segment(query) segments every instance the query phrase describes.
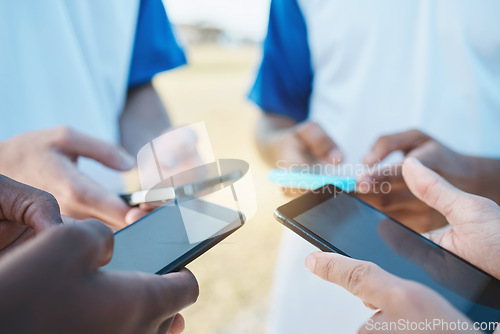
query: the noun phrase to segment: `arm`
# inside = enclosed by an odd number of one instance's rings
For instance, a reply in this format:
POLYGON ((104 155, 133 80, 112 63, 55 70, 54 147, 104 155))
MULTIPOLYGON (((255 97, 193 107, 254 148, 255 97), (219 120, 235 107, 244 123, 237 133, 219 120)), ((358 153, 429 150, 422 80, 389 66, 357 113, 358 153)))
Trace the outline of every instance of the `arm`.
POLYGON ((270 114, 263 114, 257 125, 257 144, 260 152, 268 163, 280 167, 293 167, 294 164, 311 164, 320 162, 337 164, 343 160, 343 154, 332 139, 328 135, 317 123, 306 121, 298 124, 293 120, 285 116, 270 114))
POLYGON ((307 164, 321 161, 329 163, 337 163, 343 159, 342 154, 330 138, 318 124, 307 121, 309 106, 309 101, 312 90, 313 72, 307 36, 307 26, 297 1, 272 0, 271 6, 268 30, 264 45, 262 62, 253 87, 249 95, 250 100, 257 104, 264 112, 258 123, 256 134, 258 147, 265 160, 272 165, 279 163, 279 167, 289 167, 295 164, 307 164))
POLYGON ((256 141, 259 151, 264 159, 271 165, 275 163, 278 159, 278 152, 276 152, 274 143, 276 138, 291 130, 298 122, 284 116, 269 114, 262 114, 258 121, 256 128, 256 141))
POLYGON ((139 149, 150 140, 157 137, 171 125, 163 105, 151 82, 155 74, 186 64, 186 59, 183 51, 176 40, 162 1, 158 0, 150 1, 140 1, 139 14, 137 21, 136 32, 130 67, 129 80, 128 84, 129 88, 125 107, 120 118, 120 127, 121 143, 132 155, 136 155, 139 149))
POLYGON ((148 142, 157 137, 171 125, 167 112, 161 100, 151 82, 129 89, 127 96, 127 101, 119 121, 120 129, 120 138, 122 146, 130 153, 135 156, 141 147, 148 142))

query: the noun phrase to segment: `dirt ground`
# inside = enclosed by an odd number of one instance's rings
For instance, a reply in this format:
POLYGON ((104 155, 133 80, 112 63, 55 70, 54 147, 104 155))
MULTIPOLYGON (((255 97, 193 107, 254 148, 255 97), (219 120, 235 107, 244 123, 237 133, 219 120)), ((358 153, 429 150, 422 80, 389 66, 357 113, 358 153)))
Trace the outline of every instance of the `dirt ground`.
POLYGON ((186 322, 186 333, 264 333, 267 318, 274 267, 282 228, 273 218, 274 208, 287 201, 278 188, 268 182, 267 175, 269 168, 261 159, 255 147, 254 128, 260 111, 245 98, 250 88, 260 56, 258 47, 252 45, 229 48, 218 46, 196 46, 188 49, 189 66, 158 75, 155 79, 155 85, 168 109, 174 125, 179 125, 205 121, 215 154, 217 158, 238 158, 247 161, 251 167, 255 183, 258 205, 257 214, 238 231, 221 244, 202 256, 188 267, 197 276, 200 286, 200 296, 196 304, 183 312, 186 322))

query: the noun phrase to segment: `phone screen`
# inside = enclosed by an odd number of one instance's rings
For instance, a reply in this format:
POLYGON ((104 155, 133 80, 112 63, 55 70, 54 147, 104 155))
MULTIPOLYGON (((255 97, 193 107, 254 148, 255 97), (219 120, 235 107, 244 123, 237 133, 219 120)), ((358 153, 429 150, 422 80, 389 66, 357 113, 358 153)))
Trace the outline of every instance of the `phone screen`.
POLYGON ((198 199, 193 199, 176 205, 166 205, 161 207, 129 226, 115 233, 113 259, 102 269, 107 270, 117 270, 138 271, 161 274, 176 270, 185 265, 243 225, 243 217, 240 212, 198 199))
POLYGON ((333 186, 329 185, 307 194, 279 208, 279 215, 285 218, 284 225, 293 224, 292 229, 302 231, 301 235, 321 249, 340 253, 358 259, 373 262, 394 275, 419 282, 435 290, 448 300, 454 307, 461 311, 474 321, 483 322, 496 321, 500 319, 500 281, 451 253, 355 197, 345 193, 333 186))

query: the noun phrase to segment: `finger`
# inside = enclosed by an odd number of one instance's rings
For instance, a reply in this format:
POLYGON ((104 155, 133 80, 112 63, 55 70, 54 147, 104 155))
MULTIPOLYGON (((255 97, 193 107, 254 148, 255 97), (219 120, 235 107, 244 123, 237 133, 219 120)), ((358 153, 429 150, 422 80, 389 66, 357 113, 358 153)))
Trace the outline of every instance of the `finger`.
POLYGON ((360 261, 342 255, 331 253, 317 252, 308 256, 306 260, 306 267, 312 272, 321 278, 341 286, 354 295, 360 298, 365 302, 377 308, 384 308, 388 288, 400 285, 402 280, 386 272, 376 265, 370 262, 360 261))
POLYGON ((59 206, 54 197, 48 193, 40 190, 20 183, 1 175, 0 176, 0 219, 12 221, 29 227, 39 232, 62 223, 59 206))
POLYGON ((177 314, 174 318, 172 323, 168 332, 170 334, 179 334, 183 332, 185 328, 185 321, 182 315, 181 314, 177 314))
POLYGON ((337 164, 343 161, 344 157, 341 151, 333 140, 328 135, 321 126, 313 122, 306 122, 297 126, 296 131, 297 136, 305 143, 311 153, 317 158, 333 164, 337 164))
POLYGON ((411 130, 407 131, 379 137, 374 145, 371 149, 365 156, 363 159, 364 163, 371 166, 387 157, 391 153, 395 151, 401 151, 406 154, 413 149, 419 146, 426 141, 430 139, 430 137, 418 130, 411 130))
POLYGON ((374 191, 379 190, 386 193, 394 189, 399 189, 406 188, 406 185, 402 176, 402 164, 398 164, 396 165, 392 165, 381 169, 377 169, 369 171, 359 176, 357 180, 356 191, 362 193, 369 193, 374 191))
POLYGON ((366 194, 358 193, 355 196, 376 208, 377 209, 389 215, 393 212, 404 211, 409 213, 415 211, 421 211, 427 207, 424 203, 419 200, 406 188, 387 191, 391 188, 382 188, 366 194))
POLYGON ((452 225, 454 220, 452 216, 459 202, 467 198, 469 195, 454 187, 433 171, 421 164, 417 159, 411 157, 406 159, 403 164, 403 177, 412 193, 418 198, 445 216, 452 225))
POLYGON ((127 213, 125 217, 125 223, 129 225, 135 222, 143 217, 149 213, 151 211, 147 211, 139 208, 131 208, 127 213))
POLYGON ((383 327, 376 324, 388 323, 383 314, 382 311, 378 311, 358 330, 358 334, 359 334, 382 333, 379 331, 374 330, 374 328, 383 328, 383 327))
POLYGON ((372 310, 378 310, 378 308, 373 305, 366 302, 363 302, 364 305, 368 308, 372 310))
POLYGON ((306 189, 293 188, 287 187, 282 187, 281 189, 283 194, 288 197, 292 198, 296 198, 310 191, 306 189))
POLYGON ((199 292, 198 284, 195 277, 190 271, 183 269, 181 271, 167 274, 162 276, 149 276, 151 282, 148 282, 148 286, 151 290, 146 293, 146 308, 148 308, 151 313, 160 312, 165 319, 173 316, 188 306, 192 305, 197 299, 199 292))
POLYGON ((68 247, 65 247, 63 251, 73 258, 71 263, 76 264, 84 270, 89 270, 93 271, 109 262, 112 256, 114 239, 113 234, 110 229, 100 222, 96 220, 88 220, 83 222, 64 226, 55 232, 55 238, 63 238, 68 247))
POLYGON ((196 132, 189 127, 181 127, 169 131, 156 138, 153 142, 157 157, 164 167, 169 168, 173 168, 194 155, 196 152, 198 138, 196 132))
POLYGON ((168 334, 172 333, 171 329, 173 325, 175 318, 176 317, 171 317, 162 322, 159 327, 157 331, 158 334, 163 334, 168 333, 168 334))
POLYGON ((119 147, 102 140, 94 138, 67 127, 58 128, 58 138, 57 142, 62 150, 66 153, 89 158, 97 161, 113 169, 125 171, 135 167, 135 159, 123 149, 119 147))
POLYGON ((71 224, 75 224, 80 222, 82 221, 71 217, 69 217, 64 215, 60 216, 62 217, 63 224, 67 225, 71 224))
MULTIPOLYGON (((92 217, 100 220, 104 222, 112 228, 120 229, 126 226, 125 217, 130 208, 120 197, 112 193, 100 186, 76 169, 69 169, 67 177, 71 191, 71 195, 67 198, 59 200, 67 202, 66 207, 71 207, 78 206, 81 213, 73 218, 87 218, 92 217)), ((63 213, 71 216, 74 212, 63 213)))
POLYGON ((36 235, 35 234, 34 230, 29 228, 25 226, 14 223, 8 222, 0 222, 0 257, 5 252, 9 251, 22 244, 36 235))

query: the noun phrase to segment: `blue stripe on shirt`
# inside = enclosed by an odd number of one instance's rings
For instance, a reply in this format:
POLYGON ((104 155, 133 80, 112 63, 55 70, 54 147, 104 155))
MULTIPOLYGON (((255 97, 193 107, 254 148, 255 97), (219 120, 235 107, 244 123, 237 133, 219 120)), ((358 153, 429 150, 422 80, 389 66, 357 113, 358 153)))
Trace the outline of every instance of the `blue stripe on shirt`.
POLYGON ((255 83, 248 97, 267 113, 283 115, 291 118, 299 122, 304 120, 308 117, 309 100, 312 89, 313 74, 307 37, 306 23, 296 0, 272 0, 271 5, 270 16, 267 36, 264 43, 263 58, 255 83))
POLYGON ((156 74, 185 64, 186 62, 185 54, 177 42, 173 33, 172 28, 161 0, 141 0, 140 4, 138 20, 131 64, 129 78, 129 87, 134 87, 151 81, 152 77, 156 74))

